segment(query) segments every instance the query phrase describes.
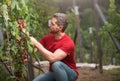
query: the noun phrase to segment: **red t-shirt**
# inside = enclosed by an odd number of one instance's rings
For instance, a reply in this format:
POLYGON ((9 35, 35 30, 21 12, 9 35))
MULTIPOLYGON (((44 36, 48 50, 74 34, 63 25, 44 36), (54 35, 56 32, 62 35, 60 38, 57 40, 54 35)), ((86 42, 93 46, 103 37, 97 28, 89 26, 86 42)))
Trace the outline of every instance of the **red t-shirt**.
MULTIPOLYGON (((74 56, 74 43, 71 38, 67 35, 65 34, 61 39, 57 40, 54 39, 54 35, 53 34, 49 34, 47 35, 40 40, 40 43, 48 50, 54 53, 55 50, 60 49, 64 51, 67 55, 67 57, 62 60, 61 61, 65 63, 67 65, 77 73, 77 77, 78 75, 78 70, 77 70, 75 61, 74 56)), ((51 72, 51 62, 50 64, 50 68, 49 68, 51 72)))

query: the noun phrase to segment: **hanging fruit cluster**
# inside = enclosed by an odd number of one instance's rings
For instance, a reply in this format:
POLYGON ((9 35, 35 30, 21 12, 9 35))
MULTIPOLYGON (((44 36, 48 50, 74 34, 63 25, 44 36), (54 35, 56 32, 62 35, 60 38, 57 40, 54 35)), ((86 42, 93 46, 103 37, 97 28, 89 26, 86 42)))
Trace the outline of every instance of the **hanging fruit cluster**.
MULTIPOLYGON (((30 19, 29 16, 28 12, 29 13, 27 6, 26 5, 26 3, 28 1, 22 0, 3 0, 1 1, 0 2, 0 26, 2 30, 3 35, 3 39, 0 44, 0 60, 4 63, 4 61, 9 62, 9 66, 9 67, 7 67, 8 65, 6 64, 4 64, 6 67, 6 68, 14 80, 19 81, 19 80, 22 81, 26 80, 24 78, 24 77, 28 77, 27 76, 25 72, 27 72, 26 69, 29 57, 29 54, 33 54, 33 46, 29 39, 25 34, 21 32, 19 25, 20 22, 19 21, 20 19, 24 19, 22 20, 24 23, 25 19, 28 23, 30 19)), ((26 26, 26 31, 29 31, 29 26, 28 28, 26 24, 22 24, 24 25, 25 28, 26 26)))

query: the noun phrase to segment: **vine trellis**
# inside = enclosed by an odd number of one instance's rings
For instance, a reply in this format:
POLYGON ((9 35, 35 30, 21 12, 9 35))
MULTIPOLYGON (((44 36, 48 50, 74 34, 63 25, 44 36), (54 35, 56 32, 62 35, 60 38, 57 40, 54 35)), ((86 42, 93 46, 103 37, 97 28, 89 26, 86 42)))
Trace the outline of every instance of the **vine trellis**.
MULTIPOLYGON (((0 2, 0 26, 2 30, 1 30, 3 34, 3 38, 4 39, 0 40, 0 64, 4 65, 5 68, 9 74, 10 75, 9 78, 10 81, 32 81, 32 80, 34 77, 34 72, 33 67, 35 67, 40 70, 42 71, 41 67, 35 66, 32 63, 32 57, 33 57, 38 61, 40 60, 35 56, 35 52, 33 44, 31 42, 27 36, 21 32, 17 21, 19 20, 17 19, 24 19, 28 22, 30 21, 30 17, 28 7, 26 4, 27 1, 25 0, 3 0, 1 1, 0 2)), ((29 24, 31 23, 26 23, 28 24, 26 28, 27 31, 29 31, 29 24)))

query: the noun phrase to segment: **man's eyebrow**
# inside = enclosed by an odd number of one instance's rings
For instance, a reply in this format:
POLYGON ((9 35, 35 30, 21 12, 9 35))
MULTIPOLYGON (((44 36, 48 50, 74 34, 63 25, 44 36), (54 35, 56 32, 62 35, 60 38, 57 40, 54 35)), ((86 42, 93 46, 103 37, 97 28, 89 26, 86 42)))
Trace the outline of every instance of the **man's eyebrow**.
POLYGON ((52 20, 51 23, 51 24, 55 25, 56 23, 55 24, 52 20))

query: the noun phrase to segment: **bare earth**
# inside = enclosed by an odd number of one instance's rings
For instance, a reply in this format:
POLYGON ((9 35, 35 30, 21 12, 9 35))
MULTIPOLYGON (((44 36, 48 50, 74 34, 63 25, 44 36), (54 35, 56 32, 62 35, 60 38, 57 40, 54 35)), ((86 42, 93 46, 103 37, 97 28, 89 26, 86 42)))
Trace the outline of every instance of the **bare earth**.
POLYGON ((78 79, 76 80, 79 81, 120 81, 120 69, 118 69, 103 71, 103 73, 102 74, 98 72, 100 71, 97 69, 89 69, 91 68, 84 69, 86 68, 82 69, 79 68, 79 72, 80 74, 78 79))
MULTIPOLYGON (((78 81, 120 81, 120 68, 108 70, 103 70, 103 71, 102 75, 99 71, 100 70, 96 68, 82 67, 78 67, 79 72, 79 76, 77 80, 78 81)), ((43 71, 46 72, 48 71, 48 63, 42 63, 41 66, 43 71)), ((39 73, 36 69, 35 72, 36 70, 35 75, 37 76, 39 73)))

